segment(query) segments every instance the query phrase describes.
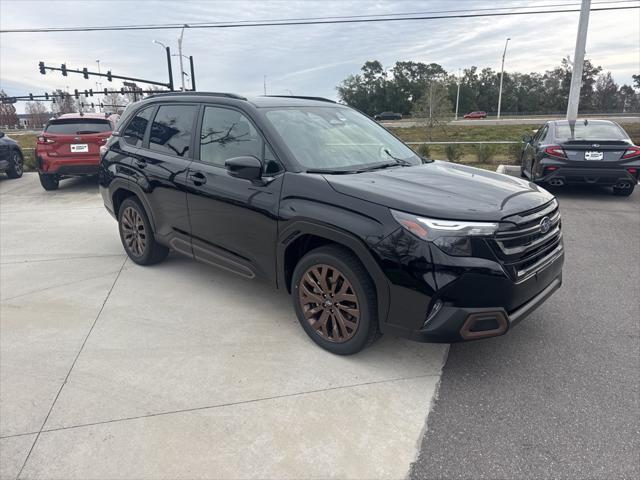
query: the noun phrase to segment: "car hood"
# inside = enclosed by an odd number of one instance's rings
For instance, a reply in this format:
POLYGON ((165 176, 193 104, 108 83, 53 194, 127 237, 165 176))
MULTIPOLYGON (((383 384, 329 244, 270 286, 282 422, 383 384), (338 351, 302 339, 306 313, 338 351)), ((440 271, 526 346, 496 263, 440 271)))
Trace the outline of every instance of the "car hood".
POLYGON ((342 175, 325 175, 326 180, 337 192, 398 210, 430 217, 463 220, 498 221, 507 216, 535 208, 549 202, 554 198, 549 192, 530 182, 517 178, 489 171, 441 161, 435 161, 431 163, 409 167, 396 167, 368 172, 342 175))

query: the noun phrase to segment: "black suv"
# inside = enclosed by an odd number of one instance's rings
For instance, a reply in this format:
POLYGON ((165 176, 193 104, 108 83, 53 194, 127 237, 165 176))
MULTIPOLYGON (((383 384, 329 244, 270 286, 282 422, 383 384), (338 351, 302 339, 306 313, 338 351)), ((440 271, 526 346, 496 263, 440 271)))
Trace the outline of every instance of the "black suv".
POLYGON ((292 294, 294 308, 303 328, 318 345, 337 354, 353 354, 370 344, 382 332, 421 341, 450 342, 501 335, 547 299, 560 286, 564 253, 558 204, 551 194, 526 180, 450 163, 423 159, 377 123, 353 109, 328 100, 308 97, 261 97, 249 99, 231 94, 189 92, 156 95, 128 107, 104 149, 100 170, 101 192, 107 209, 117 218, 124 248, 133 261, 144 266, 164 260, 170 249, 251 279, 261 277, 292 294))

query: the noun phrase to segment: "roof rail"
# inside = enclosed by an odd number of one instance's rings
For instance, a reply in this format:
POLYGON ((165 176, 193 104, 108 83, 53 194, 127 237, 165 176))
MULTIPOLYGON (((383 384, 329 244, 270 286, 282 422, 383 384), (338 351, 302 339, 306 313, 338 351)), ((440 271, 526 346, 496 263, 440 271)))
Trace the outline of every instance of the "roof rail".
POLYGON ((232 98, 242 100, 247 100, 247 98, 233 93, 215 92, 206 92, 184 91, 178 91, 174 92, 164 92, 151 95, 145 98, 155 98, 160 97, 177 95, 192 96, 206 96, 221 97, 232 98))
POLYGON ((287 98, 293 98, 311 100, 327 102, 332 103, 337 103, 334 101, 323 97, 309 96, 285 95, 262 95, 265 97, 287 98))

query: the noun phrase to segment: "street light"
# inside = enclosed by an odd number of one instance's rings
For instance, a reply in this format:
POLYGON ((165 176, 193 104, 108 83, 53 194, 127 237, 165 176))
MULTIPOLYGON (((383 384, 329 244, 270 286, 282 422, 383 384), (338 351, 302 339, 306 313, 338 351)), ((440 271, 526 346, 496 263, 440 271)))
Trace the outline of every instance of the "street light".
POLYGON ((154 39, 151 43, 157 44, 164 48, 166 52, 168 72, 169 78, 169 89, 170 91, 174 91, 174 87, 173 80, 171 62, 171 57, 170 48, 163 43, 154 39))
POLYGON ((457 86, 456 105, 455 116, 455 120, 458 120, 458 115, 459 99, 460 93, 461 73, 461 69, 458 69, 458 79, 457 86))
POLYGON ((502 61, 499 92, 499 98, 498 103, 497 118, 500 119, 501 106, 502 90, 503 84, 504 64, 507 48, 508 43, 510 39, 511 38, 507 38, 505 43, 505 47, 503 52, 502 61))

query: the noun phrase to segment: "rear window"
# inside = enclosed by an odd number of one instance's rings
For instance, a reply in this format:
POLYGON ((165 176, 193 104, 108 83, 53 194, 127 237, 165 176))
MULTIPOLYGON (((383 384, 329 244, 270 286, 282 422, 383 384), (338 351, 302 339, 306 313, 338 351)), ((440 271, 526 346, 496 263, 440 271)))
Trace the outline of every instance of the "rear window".
POLYGON ((603 141, 626 140, 628 137, 617 125, 605 123, 586 123, 575 123, 573 135, 569 124, 564 124, 556 125, 556 139, 561 141, 582 140, 592 141, 597 140, 603 141))
POLYGON ((45 130, 46 132, 54 134, 66 134, 70 135, 89 134, 109 132, 112 130, 110 122, 108 120, 94 119, 66 119, 62 120, 58 120, 50 121, 45 130))

